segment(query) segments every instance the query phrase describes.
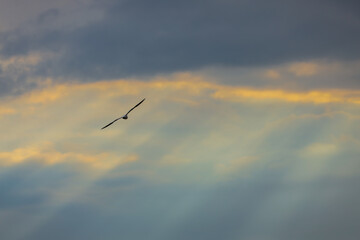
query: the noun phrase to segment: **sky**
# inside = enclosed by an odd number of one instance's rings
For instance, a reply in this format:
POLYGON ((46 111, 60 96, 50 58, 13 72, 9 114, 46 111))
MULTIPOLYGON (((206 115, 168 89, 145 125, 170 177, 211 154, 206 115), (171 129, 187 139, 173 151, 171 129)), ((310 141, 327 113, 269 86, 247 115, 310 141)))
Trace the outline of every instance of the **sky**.
POLYGON ((360 158, 360 2, 352 0, 252 0, 151 0, 0 0, 0 240, 122 239, 133 240, 147 239, 152 240, 214 239, 233 240, 351 240, 360 238, 360 158), (104 130, 99 129, 124 113, 144 98, 144 102, 129 115, 129 119, 119 121, 104 130))

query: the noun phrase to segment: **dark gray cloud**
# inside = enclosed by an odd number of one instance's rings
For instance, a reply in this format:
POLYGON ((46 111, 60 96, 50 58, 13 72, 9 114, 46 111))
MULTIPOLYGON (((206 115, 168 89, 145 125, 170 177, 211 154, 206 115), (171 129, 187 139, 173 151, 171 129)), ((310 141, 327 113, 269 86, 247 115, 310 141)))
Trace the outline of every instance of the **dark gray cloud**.
POLYGON ((38 16, 37 21, 39 24, 43 24, 49 21, 50 21, 55 18, 58 17, 59 13, 59 9, 54 8, 50 8, 52 9, 47 10, 44 12, 43 12, 38 16))
MULTIPOLYGON (((56 52, 59 57, 38 66, 37 75, 71 76, 89 79, 121 77, 134 75, 163 73, 175 71, 192 70, 214 65, 233 66, 258 66, 293 61, 323 58, 336 59, 358 59, 360 55, 360 16, 357 10, 360 4, 355 1, 286 1, 282 0, 272 1, 220 1, 216 0, 206 1, 172 1, 158 0, 154 1, 137 0, 133 1, 109 1, 98 3, 97 7, 103 9, 104 13, 101 20, 73 29, 35 29, 30 33, 26 31, 4 32, 1 36, 1 56, 9 56, 27 54, 32 51, 45 51, 56 52)), ((60 17, 58 11, 53 9, 40 14, 39 19, 60 17)))

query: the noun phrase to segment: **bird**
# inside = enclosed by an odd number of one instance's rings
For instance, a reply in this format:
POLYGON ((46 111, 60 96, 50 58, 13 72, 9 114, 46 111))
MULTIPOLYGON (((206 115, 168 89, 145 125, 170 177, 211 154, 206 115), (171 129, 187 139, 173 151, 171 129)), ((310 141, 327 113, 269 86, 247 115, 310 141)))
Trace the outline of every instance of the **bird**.
POLYGON ((140 105, 145 99, 145 98, 137 104, 132 108, 124 115, 123 116, 118 118, 114 120, 108 124, 101 128, 101 130, 106 128, 111 125, 117 121, 121 119, 126 119, 124 120, 128 119, 128 114, 134 109, 140 105))

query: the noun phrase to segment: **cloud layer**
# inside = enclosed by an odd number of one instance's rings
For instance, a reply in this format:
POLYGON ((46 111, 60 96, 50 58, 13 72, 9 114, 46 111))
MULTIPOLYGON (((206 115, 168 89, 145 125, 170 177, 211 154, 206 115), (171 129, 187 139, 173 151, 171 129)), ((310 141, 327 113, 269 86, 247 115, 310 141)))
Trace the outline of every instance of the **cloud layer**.
MULTIPOLYGON (((51 9, 39 15, 39 23, 18 30, 3 32, 1 36, 1 56, 8 57, 19 55, 27 55, 32 52, 54 52, 59 56, 37 66, 37 73, 41 75, 68 76, 87 78, 115 78, 135 75, 161 73, 176 71, 192 70, 210 66, 258 66, 278 64, 286 62, 320 59, 342 60, 347 59, 359 59, 359 41, 360 16, 355 10, 358 6, 357 1, 285 1, 279 0, 270 2, 264 1, 178 1, 170 3, 162 0, 151 1, 137 0, 133 1, 106 1, 85 9, 98 9, 102 11, 101 18, 76 27, 61 24, 68 15, 57 9, 51 9), (42 21, 46 16, 48 21, 42 21)), ((90 19, 90 13, 83 16, 90 19)))
POLYGON ((127 79, 106 82, 53 84, 7 99, 2 104, 3 113, 0 117, 2 135, 0 157, 2 167, 0 173, 1 185, 5 190, 0 197, 0 235, 2 239, 61 239, 66 238, 97 239, 101 236, 110 239, 143 239, 146 235, 150 239, 238 239, 287 239, 291 236, 295 239, 337 239, 341 236, 355 237, 360 233, 355 225, 360 216, 355 204, 360 198, 358 190, 360 133, 358 129, 360 118, 356 92, 323 91, 327 100, 323 101, 307 92, 291 92, 228 86, 206 81, 197 75, 182 74, 145 80, 127 79), (137 102, 140 95, 148 99, 130 117, 104 130, 99 128, 137 102), (16 231, 10 224, 16 222, 16 231))
POLYGON ((95 239, 224 239, 309 240, 356 239, 360 234, 358 226, 360 220, 359 203, 360 95, 360 63, 359 54, 360 22, 358 1, 258 0, 254 1, 212 0, 207 1, 85 0, 73 1, 41 0, 0 1, 0 240, 95 239), (146 101, 129 115, 129 119, 120 121, 101 131, 102 126, 121 115, 145 96, 146 101))

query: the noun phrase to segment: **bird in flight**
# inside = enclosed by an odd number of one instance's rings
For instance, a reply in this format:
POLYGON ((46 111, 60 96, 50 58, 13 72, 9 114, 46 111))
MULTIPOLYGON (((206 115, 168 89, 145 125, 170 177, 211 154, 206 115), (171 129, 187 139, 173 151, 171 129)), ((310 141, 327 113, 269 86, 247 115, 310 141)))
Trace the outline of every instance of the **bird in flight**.
POLYGON ((128 114, 134 109, 140 105, 145 99, 145 98, 137 104, 132 108, 124 115, 123 116, 116 119, 105 126, 100 129, 102 129, 106 128, 111 125, 115 122, 121 119, 126 119, 124 120, 128 119, 128 114))

